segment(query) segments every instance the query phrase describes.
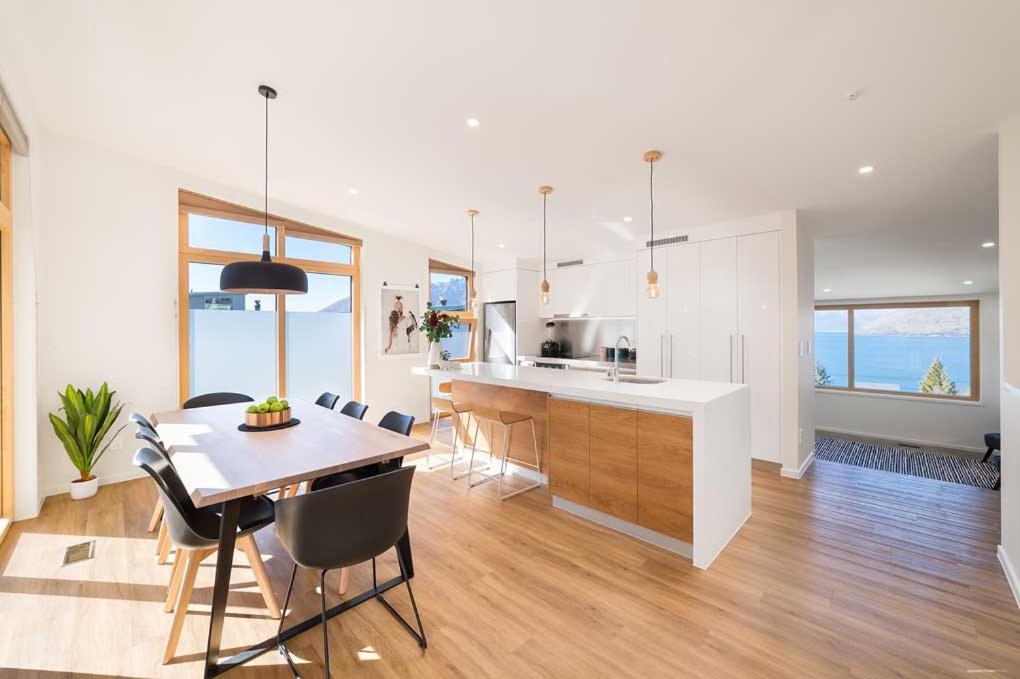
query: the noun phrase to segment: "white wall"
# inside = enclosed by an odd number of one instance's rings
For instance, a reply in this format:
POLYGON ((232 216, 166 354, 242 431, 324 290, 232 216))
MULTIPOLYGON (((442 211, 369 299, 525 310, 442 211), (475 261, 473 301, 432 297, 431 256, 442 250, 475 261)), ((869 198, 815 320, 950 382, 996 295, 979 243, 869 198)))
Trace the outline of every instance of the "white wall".
MULTIPOLYGON (((34 141, 42 172, 35 188, 39 247, 38 278, 39 357, 38 388, 39 484, 44 494, 64 491, 73 474, 69 461, 51 430, 45 413, 57 407, 56 391, 69 382, 85 386, 108 381, 130 410, 149 412, 178 407, 177 288, 177 190, 182 188, 257 208, 262 197, 65 137, 45 135, 34 141)), ((376 420, 391 408, 425 419, 428 415, 428 380, 410 375, 410 368, 422 361, 422 355, 380 358, 381 283, 420 284, 422 305, 427 301, 429 257, 463 265, 463 258, 394 238, 326 216, 270 201, 273 213, 365 239, 362 254, 363 362, 363 398, 370 406, 369 419, 376 420)), ((135 446, 132 438, 126 436, 109 451, 96 470, 102 481, 111 482, 136 475, 130 459, 135 446)))
POLYGON ((818 429, 880 438, 900 442, 984 452, 983 437, 986 432, 998 431, 1000 407, 999 300, 997 295, 953 297, 826 301, 826 303, 857 303, 960 300, 978 299, 980 303, 980 362, 981 400, 977 403, 948 401, 910 397, 844 393, 816 390, 816 425, 818 429))
POLYGON ((1017 570, 1020 566, 1020 446, 1012 443, 1020 439, 1020 117, 1001 126, 999 133, 999 254, 1000 290, 1002 305, 1002 348, 1003 362, 1006 367, 1002 392, 1001 427, 1002 437, 1001 532, 999 555, 1015 595, 1020 604, 1020 583, 1017 570))

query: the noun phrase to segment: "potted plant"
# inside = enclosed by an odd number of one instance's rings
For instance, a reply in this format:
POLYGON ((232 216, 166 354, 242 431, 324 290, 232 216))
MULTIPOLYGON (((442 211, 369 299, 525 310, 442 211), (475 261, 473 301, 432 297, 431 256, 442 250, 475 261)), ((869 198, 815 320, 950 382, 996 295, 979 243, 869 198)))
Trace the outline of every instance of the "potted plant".
POLYGON ((63 405, 58 411, 64 414, 63 420, 58 414, 50 413, 49 418, 55 432, 81 477, 70 483, 70 496, 76 500, 91 497, 97 492, 98 480, 92 471, 97 463, 126 424, 117 429, 104 444, 104 440, 121 413, 124 404, 112 404, 113 393, 104 382, 96 394, 89 388, 84 392, 69 384, 64 393, 58 393, 63 405))
POLYGON ((427 363, 428 368, 440 368, 441 339, 452 337, 452 329, 460 326, 457 318, 444 312, 437 312, 429 301, 419 329, 427 338, 429 342, 429 349, 427 363))

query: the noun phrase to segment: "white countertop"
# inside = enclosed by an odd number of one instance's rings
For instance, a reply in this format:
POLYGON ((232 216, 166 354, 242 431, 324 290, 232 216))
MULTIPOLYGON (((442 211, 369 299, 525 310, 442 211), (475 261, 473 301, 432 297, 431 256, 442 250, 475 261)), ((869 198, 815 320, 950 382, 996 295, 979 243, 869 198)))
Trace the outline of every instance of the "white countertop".
POLYGON ((707 403, 744 389, 748 389, 747 385, 695 380, 670 379, 656 384, 615 383, 606 379, 601 373, 484 363, 462 363, 458 369, 442 370, 416 367, 411 370, 414 374, 545 392, 557 396, 604 402, 608 404, 626 405, 678 412, 692 413, 707 403))

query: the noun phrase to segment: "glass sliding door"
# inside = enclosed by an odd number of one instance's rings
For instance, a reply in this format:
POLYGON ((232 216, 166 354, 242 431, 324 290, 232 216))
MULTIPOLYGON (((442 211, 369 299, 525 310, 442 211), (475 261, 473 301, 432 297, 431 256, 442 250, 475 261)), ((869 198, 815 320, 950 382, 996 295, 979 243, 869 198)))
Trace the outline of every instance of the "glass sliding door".
POLYGON ((353 370, 354 366, 354 332, 351 276, 308 272, 309 288, 307 295, 291 295, 285 299, 286 311, 286 389, 287 397, 313 401, 322 393, 327 391, 340 395, 340 405, 354 398, 353 370))
POLYGON ((219 277, 224 265, 192 262, 188 266, 188 349, 189 390, 185 398, 204 393, 223 391, 240 392, 259 400, 278 392, 276 295, 227 293, 219 289, 219 277))

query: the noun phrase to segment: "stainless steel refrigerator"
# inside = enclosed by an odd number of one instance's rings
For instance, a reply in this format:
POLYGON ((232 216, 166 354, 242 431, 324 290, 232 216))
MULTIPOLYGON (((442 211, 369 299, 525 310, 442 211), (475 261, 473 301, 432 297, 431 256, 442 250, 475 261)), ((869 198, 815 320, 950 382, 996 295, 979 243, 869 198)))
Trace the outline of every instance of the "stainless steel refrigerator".
POLYGON ((511 301, 484 303, 483 326, 483 339, 482 362, 516 365, 517 361, 516 320, 516 301, 511 301))

